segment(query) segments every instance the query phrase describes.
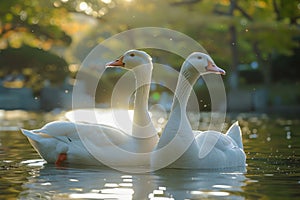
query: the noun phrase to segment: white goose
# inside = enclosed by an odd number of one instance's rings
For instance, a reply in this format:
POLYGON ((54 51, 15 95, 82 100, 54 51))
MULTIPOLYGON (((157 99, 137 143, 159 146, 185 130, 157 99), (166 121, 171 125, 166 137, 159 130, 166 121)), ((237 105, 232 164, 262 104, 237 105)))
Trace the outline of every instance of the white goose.
POLYGON ((203 53, 198 52, 194 52, 184 62, 181 69, 176 88, 171 111, 169 118, 158 144, 151 157, 151 166, 153 170, 159 169, 164 167, 194 169, 216 169, 234 167, 245 167, 245 155, 242 142, 241 133, 238 123, 234 123, 230 128, 226 134, 211 130, 201 132, 197 131, 193 131, 186 115, 186 108, 192 87, 198 78, 202 75, 208 73, 225 74, 225 71, 217 67, 211 57, 203 53))
POLYGON ((94 165, 127 166, 150 165, 150 158, 146 156, 142 156, 144 152, 151 152, 156 145, 158 140, 157 133, 151 121, 148 111, 148 99, 150 87, 150 83, 153 65, 150 56, 143 51, 133 50, 129 50, 120 59, 107 64, 110 66, 120 66, 133 71, 136 79, 136 84, 140 86, 136 92, 134 107, 134 114, 132 128, 132 133, 128 134, 117 128, 105 125, 97 124, 76 123, 64 121, 57 121, 49 123, 40 129, 30 131, 22 129, 23 134, 28 137, 29 141, 39 154, 49 163, 55 163, 60 166, 63 163, 69 163, 89 165, 94 165), (135 153, 141 153, 141 156, 138 157, 131 155, 135 153))

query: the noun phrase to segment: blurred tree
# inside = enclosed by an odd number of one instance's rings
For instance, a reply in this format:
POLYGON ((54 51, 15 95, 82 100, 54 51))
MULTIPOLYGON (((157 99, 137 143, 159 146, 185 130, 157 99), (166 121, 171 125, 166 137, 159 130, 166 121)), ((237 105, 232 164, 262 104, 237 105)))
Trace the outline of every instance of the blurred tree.
POLYGON ((1 35, 0 40, 0 49, 4 49, 10 46, 16 48, 17 48, 24 44, 48 50, 54 45, 67 45, 71 43, 71 37, 66 34, 61 28, 62 24, 67 22, 67 11, 64 9, 54 9, 54 6, 51 1, 45 0, 12 0, 8 1, 0 1, 0 31, 1 35))
MULTIPOLYGON (((238 65, 245 63, 258 62, 259 68, 262 72, 264 76, 264 81, 267 85, 271 80, 271 59, 275 54, 292 55, 294 51, 292 50, 299 44, 293 40, 295 35, 299 34, 299 15, 298 0, 287 1, 283 0, 257 0, 253 1, 235 0, 174 0, 162 1, 154 0, 150 1, 142 0, 103 0, 97 3, 93 0, 86 0, 83 2, 79 1, 65 1, 69 10, 79 11, 84 14, 99 19, 98 27, 91 29, 85 40, 77 44, 84 49, 90 49, 104 39, 116 33, 137 27, 154 26, 169 28, 180 31, 200 42, 215 59, 219 63, 223 63, 232 67, 227 67, 227 71, 237 78, 232 87, 237 87, 238 81, 238 65), (89 47, 83 48, 88 45, 89 47)), ((173 57, 168 60, 168 58, 164 58, 171 66, 179 67, 178 59, 173 57)), ((132 38, 128 38, 128 42, 137 42, 132 38)), ((75 47, 75 52, 79 49, 75 47)))
POLYGON ((0 74, 2 76, 13 71, 18 71, 18 73, 23 73, 28 78, 28 82, 27 86, 33 87, 36 90, 42 87, 41 81, 48 80, 52 83, 58 83, 62 82, 68 73, 67 69, 68 65, 63 59, 48 51, 55 46, 65 46, 71 44, 71 39, 62 28, 62 25, 68 21, 67 14, 67 10, 63 8, 59 9, 55 9, 55 5, 51 1, 45 0, 12 0, 8 1, 0 1, 0 67, 0 74))
POLYGON ((236 72, 238 62, 234 59, 240 59, 244 62, 258 61, 259 67, 263 74, 265 86, 271 84, 272 70, 271 60, 274 55, 280 54, 290 56, 295 52, 292 50, 300 44, 295 40, 295 36, 299 34, 299 27, 298 29, 300 13, 298 7, 300 2, 295 0, 290 1, 276 0, 263 0, 249 1, 229 0, 227 1, 221 1, 215 6, 214 13, 221 15, 227 15, 231 17, 232 21, 229 26, 230 34, 232 40, 230 45, 235 46, 232 50, 233 65, 236 72), (227 12, 222 11, 228 7, 229 11, 227 12), (238 51, 242 56, 237 55, 238 51))
POLYGON ((26 76, 27 81, 25 86, 32 88, 37 93, 44 85, 46 80, 53 84, 59 84, 63 82, 68 73, 68 69, 66 61, 53 53, 47 52, 41 49, 35 48, 28 46, 23 46, 17 49, 10 47, 6 49, 1 51, 0 56, 0 62, 1 70, 0 77, 15 72, 22 74, 26 76))
MULTIPOLYGON (((249 83, 254 83, 261 80, 261 73, 265 84, 271 83, 272 69, 272 64, 271 59, 276 55, 281 55, 292 56, 294 48, 299 44, 293 40, 295 35, 299 34, 299 14, 298 1, 294 0, 289 1, 279 0, 256 0, 252 1, 246 0, 170 0, 164 1, 154 0, 150 1, 146 0, 72 0, 55 0, 54 3, 57 8, 63 8, 71 13, 74 24, 67 23, 65 30, 79 37, 73 40, 69 54, 72 62, 78 63, 83 60, 90 50, 102 41, 117 33, 128 30, 132 28, 153 26, 162 27, 173 29, 184 33, 196 40, 212 55, 217 64, 221 63, 228 67, 220 66, 225 68, 231 78, 228 79, 231 89, 237 88, 242 82, 239 73, 241 64, 258 63, 258 69, 252 72, 255 76, 248 74, 245 78, 249 79, 249 83)), ((182 62, 182 58, 164 52, 152 50, 148 50, 157 62, 168 64, 178 69, 182 62)), ((132 44, 140 42, 134 39, 134 36, 130 36, 124 43, 132 44)), ((104 85, 113 85, 111 77, 103 82, 104 85)), ((120 48, 116 43, 111 49, 120 48)), ((183 45, 182 48, 188 48, 183 45)), ((99 92, 100 95, 105 92, 99 92)))
MULTIPOLYGON (((263 73, 266 85, 271 82, 271 72, 272 67, 270 59, 277 55, 284 55, 289 56, 294 53, 293 49, 299 44, 292 39, 299 33, 299 1, 295 0, 286 1, 282 0, 214 0, 170 0, 164 1, 154 0, 150 1, 146 0, 52 0, 11 0, 0 2, 1 35, 0 40, 0 50, 10 47, 19 47, 24 44, 48 50, 58 45, 67 45, 71 43, 71 39, 68 35, 72 35, 71 55, 69 61, 79 63, 93 47, 112 35, 132 28, 154 26, 170 28, 184 33, 196 40, 213 56, 217 63, 221 63, 231 67, 224 67, 229 73, 238 75, 239 65, 250 63, 254 61, 258 62, 259 68, 263 73)), ((177 68, 181 66, 182 58, 160 52, 151 51, 154 57, 160 57, 159 62, 167 63, 177 68)), ((124 42, 136 43, 133 36, 124 42)))

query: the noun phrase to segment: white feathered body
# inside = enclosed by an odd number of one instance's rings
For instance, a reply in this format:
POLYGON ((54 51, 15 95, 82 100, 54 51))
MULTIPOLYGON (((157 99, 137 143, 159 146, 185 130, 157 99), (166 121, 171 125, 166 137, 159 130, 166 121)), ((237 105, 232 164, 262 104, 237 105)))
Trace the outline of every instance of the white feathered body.
MULTIPOLYGON (((142 139, 135 138, 113 127, 103 125, 80 123, 76 123, 65 121, 55 121, 45 125, 43 128, 29 131, 22 129, 23 134, 26 135, 32 145, 40 155, 44 159, 49 163, 55 163, 60 153, 67 153, 67 159, 65 163, 73 164, 92 165, 96 165, 100 166, 104 165, 115 166, 137 166, 150 165, 149 156, 145 153, 136 153, 136 149, 140 147, 136 144, 143 145, 142 139), (137 140, 141 140, 138 143, 137 140)), ((145 145, 149 144, 145 139, 145 145)))

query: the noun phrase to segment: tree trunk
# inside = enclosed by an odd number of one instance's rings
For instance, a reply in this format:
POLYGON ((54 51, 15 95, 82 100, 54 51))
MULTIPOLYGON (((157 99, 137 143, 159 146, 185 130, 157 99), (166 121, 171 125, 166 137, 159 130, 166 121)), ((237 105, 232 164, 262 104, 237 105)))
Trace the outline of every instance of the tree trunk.
POLYGON ((257 58, 258 63, 261 69, 263 74, 264 82, 265 87, 267 87, 271 84, 272 80, 271 73, 271 65, 269 61, 268 61, 270 57, 269 55, 267 60, 264 59, 256 41, 253 45, 253 49, 257 58))
POLYGON ((230 25, 229 30, 230 37, 230 41, 232 64, 232 68, 231 75, 229 81, 230 88, 234 90, 238 88, 238 82, 239 78, 238 67, 239 60, 238 57, 237 40, 237 36, 236 29, 234 25, 230 25))
MULTIPOLYGON (((238 82, 239 78, 238 67, 239 61, 238 57, 237 40, 237 33, 236 28, 234 24, 231 24, 229 27, 230 40, 230 44, 229 44, 231 48, 232 68, 231 75, 229 79, 229 81, 230 89, 235 90, 238 88, 238 82)), ((234 17, 234 11, 236 7, 236 0, 230 0, 229 14, 233 19, 234 17)))

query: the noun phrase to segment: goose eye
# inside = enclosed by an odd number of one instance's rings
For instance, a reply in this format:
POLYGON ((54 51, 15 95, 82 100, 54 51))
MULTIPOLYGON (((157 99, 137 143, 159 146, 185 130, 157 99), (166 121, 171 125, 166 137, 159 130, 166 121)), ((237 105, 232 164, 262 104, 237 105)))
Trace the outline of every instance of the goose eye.
POLYGON ((133 53, 131 53, 130 56, 133 57, 136 55, 133 53))
POLYGON ((202 59, 202 57, 200 56, 196 57, 199 59, 202 59))

